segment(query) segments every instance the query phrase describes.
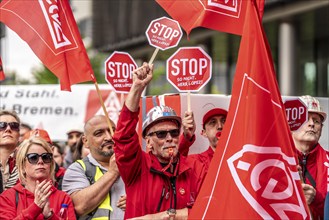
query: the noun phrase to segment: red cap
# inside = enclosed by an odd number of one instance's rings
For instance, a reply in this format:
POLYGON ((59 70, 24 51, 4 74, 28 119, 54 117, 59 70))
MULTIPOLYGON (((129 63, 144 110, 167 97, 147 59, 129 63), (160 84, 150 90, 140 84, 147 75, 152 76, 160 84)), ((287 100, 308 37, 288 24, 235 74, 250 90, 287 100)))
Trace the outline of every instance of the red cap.
POLYGON ((222 115, 227 116, 227 112, 228 113, 226 110, 219 108, 214 108, 210 110, 203 116, 203 126, 208 122, 210 118, 216 115, 222 115))
POLYGON ((51 144, 53 144, 51 140, 47 131, 42 129, 36 129, 25 133, 24 138, 24 140, 28 139, 32 137, 39 137, 43 139, 47 142, 51 144))

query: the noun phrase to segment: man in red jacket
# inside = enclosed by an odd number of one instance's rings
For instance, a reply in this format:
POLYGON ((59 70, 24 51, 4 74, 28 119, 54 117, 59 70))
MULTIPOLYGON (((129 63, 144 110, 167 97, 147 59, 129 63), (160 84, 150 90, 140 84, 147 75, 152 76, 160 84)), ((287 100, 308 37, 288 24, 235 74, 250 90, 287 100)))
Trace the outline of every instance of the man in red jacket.
MULTIPOLYGON (((227 112, 226 110, 221 108, 216 108, 213 104, 209 103, 204 108, 212 108, 206 112, 203 117, 202 122, 202 128, 201 135, 208 139, 209 145, 208 149, 202 153, 196 154, 191 154, 190 157, 196 159, 205 165, 206 170, 208 170, 209 166, 214 154, 226 120, 227 112)), ((195 128, 195 124, 190 123, 190 121, 195 121, 192 119, 193 115, 186 112, 182 124, 184 130, 184 134, 187 133, 189 137, 195 136, 194 134, 195 128)), ((188 145, 180 145, 179 152, 183 155, 187 156, 189 151, 188 145)))
POLYGON ((292 136, 296 147, 296 152, 302 171, 303 182, 302 185, 307 202, 309 205, 314 219, 323 219, 324 213, 324 205, 325 197, 328 191, 329 185, 329 153, 320 146, 319 141, 322 131, 323 123, 326 119, 327 115, 321 109, 319 101, 313 97, 306 95, 308 96, 302 96, 301 98, 307 106, 308 110, 308 121, 296 131, 292 132, 292 136))
POLYGON ((135 217, 161 219, 186 219, 188 214, 188 209, 192 207, 201 185, 205 174, 205 170, 203 164, 199 163, 195 160, 181 156, 178 152, 179 139, 181 124, 181 118, 177 116, 173 109, 167 106, 156 106, 149 111, 146 119, 143 123, 143 130, 142 135, 146 142, 149 153, 142 151, 136 129, 138 121, 139 109, 139 103, 142 92, 152 79, 153 69, 153 65, 149 65, 145 62, 142 67, 136 70, 133 74, 133 83, 120 115, 115 133, 113 138, 115 142, 114 150, 118 167, 122 178, 125 183, 127 196, 125 218, 131 218, 135 217))

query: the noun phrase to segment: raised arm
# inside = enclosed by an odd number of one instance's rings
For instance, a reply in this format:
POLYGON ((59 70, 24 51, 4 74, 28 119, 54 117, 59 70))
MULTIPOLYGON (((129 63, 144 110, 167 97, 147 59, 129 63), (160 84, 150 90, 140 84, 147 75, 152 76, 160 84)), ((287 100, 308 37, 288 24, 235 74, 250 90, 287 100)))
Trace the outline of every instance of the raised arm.
POLYGON ((182 127, 183 133, 180 138, 179 151, 181 155, 187 156, 189 151, 190 146, 194 143, 195 139, 195 134, 196 126, 195 124, 193 112, 190 112, 186 111, 182 120, 182 127))
POLYGON ((127 96, 125 103, 126 106, 130 111, 135 112, 138 110, 139 106, 140 97, 141 97, 143 91, 149 83, 151 80, 153 76, 153 64, 149 65, 145 61, 142 66, 137 69, 133 72, 133 81, 132 86, 127 96))

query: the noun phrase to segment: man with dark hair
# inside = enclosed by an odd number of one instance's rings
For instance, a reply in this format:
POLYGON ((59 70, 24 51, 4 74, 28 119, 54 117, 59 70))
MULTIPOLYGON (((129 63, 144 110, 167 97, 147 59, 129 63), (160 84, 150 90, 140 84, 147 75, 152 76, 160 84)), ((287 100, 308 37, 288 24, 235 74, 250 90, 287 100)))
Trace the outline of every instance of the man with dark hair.
POLYGON ((76 147, 76 145, 81 136, 83 132, 78 128, 73 128, 75 129, 71 129, 66 133, 67 135, 67 148, 65 152, 66 153, 64 159, 64 167, 67 168, 74 162, 73 159, 73 152, 75 151, 76 147))
POLYGON ((15 157, 16 149, 18 145, 19 141, 20 119, 14 111, 0 110, 0 173, 1 171, 0 179, 1 177, 0 184, 0 193, 4 192, 3 191, 12 187, 17 183, 18 179, 18 174, 17 170, 15 157))

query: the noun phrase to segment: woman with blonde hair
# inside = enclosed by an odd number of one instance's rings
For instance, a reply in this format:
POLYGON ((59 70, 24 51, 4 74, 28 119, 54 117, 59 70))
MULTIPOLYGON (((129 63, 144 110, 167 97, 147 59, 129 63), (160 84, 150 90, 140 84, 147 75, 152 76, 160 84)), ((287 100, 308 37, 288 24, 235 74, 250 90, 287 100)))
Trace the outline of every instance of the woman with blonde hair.
POLYGON ((55 163, 53 159, 52 151, 48 143, 39 137, 33 137, 22 142, 16 156, 16 161, 20 182, 12 188, 7 190, 0 195, 0 213, 1 219, 60 219, 59 212, 63 203, 68 205, 68 219, 76 219, 74 211, 74 207, 71 198, 65 192, 58 190, 53 186, 54 180, 55 163))

